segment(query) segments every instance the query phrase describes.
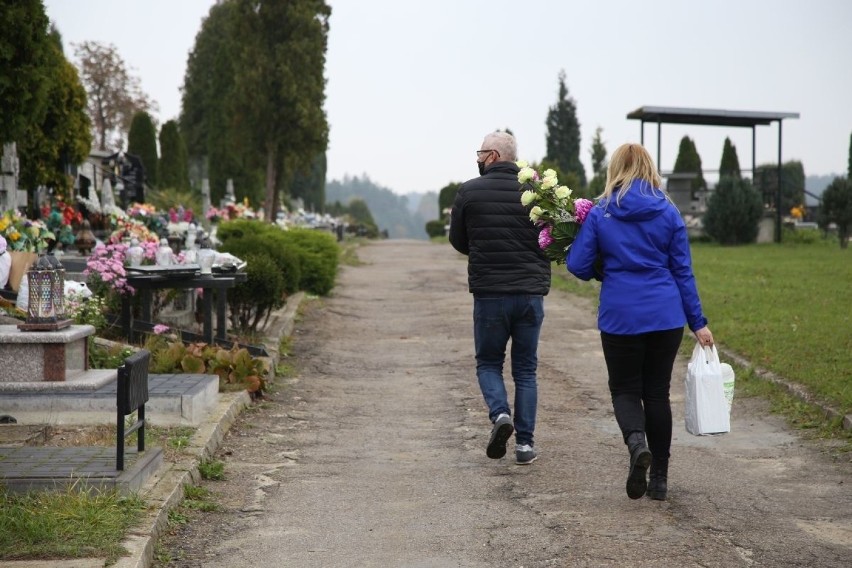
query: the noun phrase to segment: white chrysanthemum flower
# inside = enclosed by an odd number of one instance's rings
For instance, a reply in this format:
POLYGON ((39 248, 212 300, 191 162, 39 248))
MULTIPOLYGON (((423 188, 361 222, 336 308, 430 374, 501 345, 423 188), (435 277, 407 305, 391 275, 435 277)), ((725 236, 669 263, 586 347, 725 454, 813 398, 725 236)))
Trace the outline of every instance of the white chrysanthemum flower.
POLYGON ((538 199, 538 195, 534 191, 530 190, 527 190, 522 193, 521 198, 521 202, 525 207, 538 199))
POLYGON ((567 186, 558 186, 555 190, 555 194, 557 198, 561 199, 565 199, 571 196, 572 192, 567 186))
POLYGON ((516 163, 517 166, 522 169, 525 168, 526 168, 530 165, 529 164, 527 161, 523 160, 518 160, 516 163))
POLYGON ((530 213, 529 218, 530 216, 531 221, 536 222, 544 212, 542 208, 538 206, 534 206, 531 210, 530 213))
POLYGON ((521 183, 525 183, 531 181, 535 177, 535 172, 532 168, 528 167, 524 167, 519 171, 518 176, 518 181, 521 183))

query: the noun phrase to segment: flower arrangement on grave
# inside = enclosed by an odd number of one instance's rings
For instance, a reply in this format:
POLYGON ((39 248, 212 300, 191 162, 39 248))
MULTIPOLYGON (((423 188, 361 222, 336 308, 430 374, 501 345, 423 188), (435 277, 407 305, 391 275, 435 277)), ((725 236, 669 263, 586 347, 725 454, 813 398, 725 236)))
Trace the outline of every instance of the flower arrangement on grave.
POLYGON ((168 210, 168 223, 166 228, 169 235, 172 236, 181 236, 185 235, 189 228, 190 224, 194 222, 195 217, 193 213, 192 209, 186 209, 181 205, 176 208, 173 207, 168 210))
POLYGON ((572 199, 572 190, 566 186, 559 184, 556 172, 550 168, 540 173, 523 160, 516 163, 521 168, 518 174, 518 180, 521 184, 521 203, 526 207, 530 207, 529 217, 540 229, 538 240, 539 246, 550 260, 561 264, 565 263, 567 253, 580 227, 593 205, 592 201, 582 198, 572 199))
POLYGON ((256 212, 250 207, 248 198, 245 198, 242 203, 230 203, 226 205, 227 216, 226 219, 230 220, 242 218, 252 219, 257 217, 256 212))
POLYGON ((218 209, 215 207, 210 207, 206 213, 205 216, 207 220, 214 224, 229 219, 228 212, 227 208, 218 209))
POLYGON ((98 197, 96 192, 91 192, 91 197, 84 197, 78 194, 76 198, 85 209, 86 213, 84 217, 89 220, 93 229, 111 229, 115 226, 117 219, 126 218, 128 214, 116 205, 102 205, 98 197))
POLYGON ((138 240, 141 244, 147 242, 159 243, 159 239, 158 235, 150 229, 147 225, 133 217, 130 216, 126 218, 116 220, 116 225, 115 229, 109 236, 107 241, 112 244, 125 242, 125 244, 134 238, 138 240))
POLYGON ((132 220, 145 226, 151 233, 159 235, 165 232, 165 228, 168 222, 167 217, 164 213, 159 211, 152 205, 144 203, 132 203, 127 210, 127 216, 132 220))
POLYGON ((83 219, 82 214, 75 207, 58 200, 52 207, 46 204, 41 209, 41 215, 47 227, 55 236, 57 242, 65 246, 73 245, 76 239, 75 232, 79 226, 83 219))
POLYGON ((42 220, 31 220, 23 216, 16 210, 8 210, 0 218, 0 233, 7 241, 9 251, 42 252, 47 250, 56 240, 56 236, 42 220))

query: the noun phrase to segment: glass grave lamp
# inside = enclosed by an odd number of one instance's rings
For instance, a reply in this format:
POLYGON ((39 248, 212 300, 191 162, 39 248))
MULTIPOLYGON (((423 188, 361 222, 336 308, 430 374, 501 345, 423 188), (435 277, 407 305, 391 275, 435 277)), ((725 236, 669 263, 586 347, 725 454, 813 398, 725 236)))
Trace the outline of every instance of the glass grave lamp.
POLYGON ((60 320, 65 319, 64 290, 65 290, 65 275, 66 271, 53 252, 48 252, 46 256, 49 264, 54 271, 56 276, 51 282, 56 316, 60 320))
POLYGON ((26 322, 17 326, 23 331, 55 331, 68 327, 72 321, 64 318, 64 270, 58 260, 54 259, 60 270, 56 269, 47 255, 41 254, 37 260, 30 268, 27 273, 28 287, 28 305, 26 322))

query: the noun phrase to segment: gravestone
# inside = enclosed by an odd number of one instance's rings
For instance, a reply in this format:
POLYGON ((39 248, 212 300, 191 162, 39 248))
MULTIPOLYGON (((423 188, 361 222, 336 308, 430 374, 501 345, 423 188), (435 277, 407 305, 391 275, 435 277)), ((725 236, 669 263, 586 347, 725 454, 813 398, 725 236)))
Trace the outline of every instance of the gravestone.
POLYGON ((234 190, 233 180, 229 178, 226 183, 226 194, 219 206, 223 208, 230 204, 235 204, 236 200, 234 190))
POLYGON ((205 219, 207 218, 207 213, 211 207, 210 185, 208 178, 203 178, 201 185, 202 207, 202 214, 205 219))
POLYGON ((12 142, 3 145, 2 159, 0 159, 0 212, 27 206, 27 191, 18 189, 17 184, 19 173, 19 162, 16 150, 16 143, 12 142))

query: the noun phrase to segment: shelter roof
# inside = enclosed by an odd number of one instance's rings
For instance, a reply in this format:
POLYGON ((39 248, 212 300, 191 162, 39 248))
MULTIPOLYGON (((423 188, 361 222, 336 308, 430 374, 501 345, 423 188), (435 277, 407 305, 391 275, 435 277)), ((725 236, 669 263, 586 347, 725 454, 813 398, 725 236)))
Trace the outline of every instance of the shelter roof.
POLYGON ((790 118, 800 118, 799 113, 787 112, 765 112, 686 108, 679 107, 643 106, 627 114, 627 118, 649 122, 744 127, 753 127, 757 125, 768 125, 772 122, 790 118))

